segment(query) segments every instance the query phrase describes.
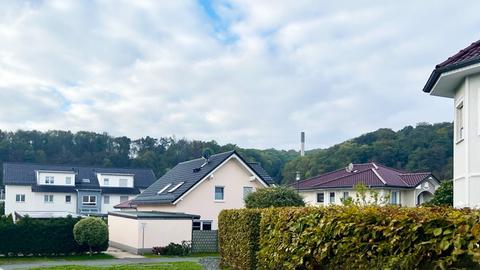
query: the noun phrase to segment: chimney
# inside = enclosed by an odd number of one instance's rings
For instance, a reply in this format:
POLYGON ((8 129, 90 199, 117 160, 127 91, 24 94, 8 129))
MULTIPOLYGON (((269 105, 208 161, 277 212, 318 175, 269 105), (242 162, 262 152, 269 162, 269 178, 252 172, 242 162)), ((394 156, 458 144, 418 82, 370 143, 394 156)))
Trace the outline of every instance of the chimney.
POLYGON ((300 155, 303 157, 305 154, 305 133, 303 130, 301 133, 301 144, 300 155))

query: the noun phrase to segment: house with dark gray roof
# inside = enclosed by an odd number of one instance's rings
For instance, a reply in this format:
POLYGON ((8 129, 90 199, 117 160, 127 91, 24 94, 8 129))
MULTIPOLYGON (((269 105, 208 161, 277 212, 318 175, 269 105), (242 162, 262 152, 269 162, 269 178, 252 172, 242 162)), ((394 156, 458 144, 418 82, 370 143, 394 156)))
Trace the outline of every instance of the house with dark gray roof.
POLYGON ((194 223, 194 229, 213 229, 217 228, 218 215, 222 209, 244 208, 244 197, 258 188, 266 187, 274 184, 273 180, 260 164, 248 162, 235 150, 213 155, 207 158, 203 157, 179 163, 139 195, 129 204, 129 208, 133 205, 140 211, 184 212, 199 215, 200 219, 194 223))
POLYGON ((445 97, 453 99, 454 123, 454 146, 453 169, 454 193, 453 200, 454 207, 469 207, 480 208, 480 184, 480 161, 480 118, 480 40, 471 44, 450 57, 446 60, 435 66, 423 89, 423 91, 433 96, 445 97))
POLYGON ((98 215, 105 214, 115 209, 112 207, 124 201, 132 199, 150 186, 156 179, 152 170, 148 169, 107 168, 65 165, 54 165, 19 163, 3 163, 3 179, 5 187, 5 210, 8 215, 18 211, 25 215, 38 216, 50 216, 54 211, 58 215, 76 214, 85 215, 98 215))
POLYGON ((330 172, 294 183, 292 187, 298 190, 300 194, 304 197, 305 202, 310 205, 318 205, 341 204, 343 200, 349 197, 353 199, 357 199, 356 185, 362 184, 367 187, 375 190, 384 198, 388 198, 390 203, 405 206, 415 206, 428 201, 432 198, 434 192, 440 186, 440 182, 429 172, 411 173, 391 168, 378 164, 372 162, 363 164, 351 164, 345 168, 330 172))

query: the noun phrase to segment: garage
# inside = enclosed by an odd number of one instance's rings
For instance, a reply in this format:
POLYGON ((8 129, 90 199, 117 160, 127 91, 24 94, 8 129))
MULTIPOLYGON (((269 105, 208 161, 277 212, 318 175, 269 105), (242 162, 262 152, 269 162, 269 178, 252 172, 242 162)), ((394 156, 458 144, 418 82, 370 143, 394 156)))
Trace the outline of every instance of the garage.
POLYGON ((151 252, 153 247, 161 247, 166 246, 171 242, 180 244, 184 241, 192 241, 192 220, 201 218, 199 216, 190 214, 174 212, 142 211, 119 211, 117 212, 109 212, 108 216, 109 236, 109 240, 110 246, 133 253, 138 254, 151 252))

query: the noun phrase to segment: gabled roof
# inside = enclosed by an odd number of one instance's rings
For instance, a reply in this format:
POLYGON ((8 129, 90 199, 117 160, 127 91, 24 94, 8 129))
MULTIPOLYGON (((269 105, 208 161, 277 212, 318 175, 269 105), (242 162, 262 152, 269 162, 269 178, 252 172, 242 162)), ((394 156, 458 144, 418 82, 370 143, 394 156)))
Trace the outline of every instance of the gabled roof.
POLYGON ((100 188, 97 177, 97 173, 117 174, 134 175, 134 188, 127 188, 105 187, 101 188, 103 193, 120 194, 136 194, 140 193, 139 189, 144 189, 151 185, 156 180, 153 171, 149 169, 110 168, 92 167, 65 165, 52 165, 21 163, 3 163, 3 171, 4 177, 3 179, 4 185, 27 185, 32 186, 32 191, 63 192, 59 190, 64 190, 64 192, 70 192, 70 190, 91 188, 96 189, 100 188), (36 171, 48 171, 71 172, 75 172, 75 187, 44 186, 38 186, 36 180, 36 171), (83 179, 89 179, 89 183, 84 182, 83 179))
POLYGON ((292 187, 302 190, 317 189, 342 188, 352 188, 358 184, 363 184, 370 187, 385 187, 408 188, 414 188, 420 184, 424 180, 432 176, 437 181, 430 172, 418 173, 408 173, 373 163, 368 163, 364 164, 353 164, 353 169, 350 171, 344 168, 308 179, 292 184, 292 187))
POLYGON ((136 209, 135 205, 133 204, 133 200, 130 200, 123 202, 114 206, 115 209, 136 209))
POLYGON ((426 84, 423 89, 424 92, 430 93, 432 89, 438 80, 442 73, 462 68, 471 65, 475 64, 480 63, 480 40, 473 43, 464 49, 460 51, 443 62, 437 65, 431 74, 426 84))
POLYGON ((149 211, 113 211, 115 212, 110 212, 108 213, 109 215, 121 217, 133 219, 198 219, 201 217, 198 215, 196 215, 179 212, 171 212, 149 211))
POLYGON ((134 204, 144 204, 148 203, 165 204, 173 203, 197 184, 230 157, 234 155, 240 159, 252 171, 261 179, 258 179, 268 185, 274 184, 273 180, 258 163, 248 163, 235 151, 230 151, 213 155, 209 159, 208 163, 205 163, 205 159, 201 158, 196 159, 179 163, 175 167, 171 169, 164 175, 148 188, 134 200, 134 204), (178 188, 171 192, 167 192, 177 185, 179 185, 178 188), (159 195, 158 192, 164 190, 159 195))

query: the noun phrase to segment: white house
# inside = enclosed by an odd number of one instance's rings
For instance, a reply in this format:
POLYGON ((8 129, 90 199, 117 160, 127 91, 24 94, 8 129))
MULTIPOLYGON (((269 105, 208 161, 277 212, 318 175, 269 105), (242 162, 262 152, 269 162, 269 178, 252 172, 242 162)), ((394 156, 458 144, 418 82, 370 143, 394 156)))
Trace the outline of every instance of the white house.
POLYGON ((437 65, 431 74, 423 90, 431 95, 436 96, 452 98, 454 101, 454 173, 453 179, 454 187, 454 207, 480 207, 480 168, 480 127, 479 123, 480 117, 480 41, 477 41, 441 63, 437 65))
POLYGON ((55 216, 71 214, 80 214, 84 215, 93 214, 105 214, 114 210, 113 206, 133 198, 150 185, 156 180, 152 171, 145 169, 134 169, 102 168, 60 165, 47 165, 20 163, 4 163, 3 168, 5 191, 5 214, 12 214, 16 212, 20 215, 41 216, 51 216, 55 212, 55 216))
POLYGON ((192 230, 214 230, 218 228, 218 214, 224 209, 243 208, 245 196, 259 188, 274 184, 273 180, 258 163, 250 163, 245 160, 235 151, 230 151, 210 156, 208 159, 200 158, 180 163, 169 171, 141 194, 136 197, 132 202, 139 211, 181 212, 200 216, 199 220, 194 221, 192 230))
MULTIPOLYGON (((434 192, 440 186, 440 182, 429 172, 421 173, 409 173, 390 168, 374 163, 368 163, 364 164, 351 164, 347 167, 308 179, 299 181, 291 186, 296 188, 303 197, 306 204, 311 205, 320 205, 325 206, 333 204, 340 205, 343 199, 350 197, 355 200, 358 197, 355 189, 356 184, 363 184, 368 187, 377 191, 381 197, 390 199, 389 203, 405 206, 415 206, 428 201, 432 198, 434 192)), ((368 195, 367 193, 367 201, 372 199, 368 195)))

